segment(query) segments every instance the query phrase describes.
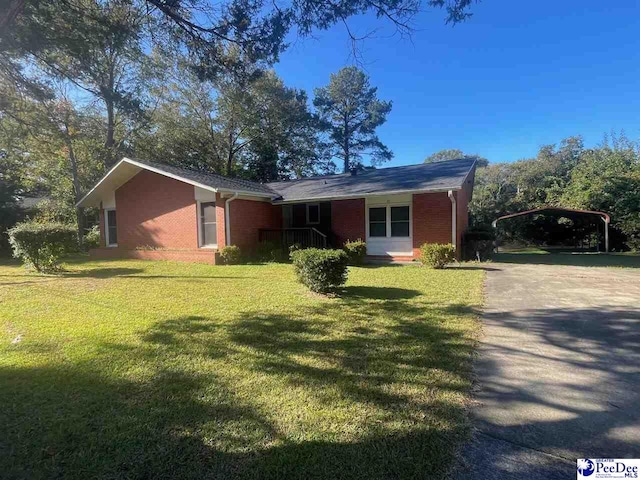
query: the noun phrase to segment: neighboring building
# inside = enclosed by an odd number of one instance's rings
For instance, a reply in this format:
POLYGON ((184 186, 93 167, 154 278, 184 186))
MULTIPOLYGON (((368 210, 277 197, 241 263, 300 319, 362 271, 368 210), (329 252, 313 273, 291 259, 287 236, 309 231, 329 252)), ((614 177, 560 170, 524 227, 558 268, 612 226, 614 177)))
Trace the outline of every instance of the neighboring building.
POLYGON ((368 256, 398 259, 415 259, 422 243, 453 243, 460 250, 461 238, 468 224, 468 206, 473 190, 475 160, 469 159, 378 169, 372 169, 346 174, 322 176, 264 184, 193 171, 157 163, 124 158, 108 172, 78 204, 85 207, 98 207, 100 211, 101 248, 90 252, 98 258, 126 257, 152 259, 167 259, 214 263, 216 251, 227 245, 237 245, 245 252, 251 252, 262 240, 317 246, 341 246, 347 240, 364 239, 367 243, 368 256))

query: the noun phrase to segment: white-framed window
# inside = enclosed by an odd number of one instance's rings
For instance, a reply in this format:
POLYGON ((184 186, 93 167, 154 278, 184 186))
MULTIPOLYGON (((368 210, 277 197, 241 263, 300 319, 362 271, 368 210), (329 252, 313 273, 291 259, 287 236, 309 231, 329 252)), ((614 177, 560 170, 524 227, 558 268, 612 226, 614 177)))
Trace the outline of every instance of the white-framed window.
POLYGON ((117 237, 117 230, 116 209, 105 209, 104 215, 105 229, 105 240, 106 246, 111 247, 116 247, 118 242, 117 237))
POLYGON ((377 206, 372 206, 368 207, 368 233, 369 237, 388 238, 409 238, 411 234, 411 214, 409 205, 388 205, 384 206, 381 205, 377 206))
POLYGON ((320 203, 314 203, 312 204, 306 204, 306 218, 307 224, 320 224, 320 203))
POLYGON ((410 216, 409 205, 403 206, 390 206, 390 237, 410 237, 410 216))
POLYGON ((199 240, 200 246, 206 248, 217 247, 217 233, 216 210, 216 202, 198 202, 199 222, 199 240))
POLYGON ((383 207, 369 207, 369 237, 387 237, 387 207, 381 206, 383 207))

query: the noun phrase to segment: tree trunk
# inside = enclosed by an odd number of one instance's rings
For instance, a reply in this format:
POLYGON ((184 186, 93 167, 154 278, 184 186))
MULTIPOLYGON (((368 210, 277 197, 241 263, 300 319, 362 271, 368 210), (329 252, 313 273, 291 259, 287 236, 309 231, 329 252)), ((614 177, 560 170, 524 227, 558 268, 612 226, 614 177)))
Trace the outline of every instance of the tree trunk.
POLYGON ((226 166, 226 175, 230 177, 231 175, 232 177, 232 167, 234 155, 233 142, 233 133, 234 132, 230 131, 228 141, 228 150, 226 166))
MULTIPOLYGON (((78 171, 77 161, 72 141, 68 133, 68 126, 66 126, 65 139, 65 143, 68 150, 68 157, 72 176, 72 180, 74 191, 74 197, 76 204, 81 198, 81 189, 78 171)), ((78 242, 81 247, 83 243, 85 220, 84 208, 77 206, 75 209, 76 213, 78 242)))
POLYGON ((345 115, 344 120, 344 142, 343 146, 344 156, 344 173, 348 173, 350 170, 350 152, 349 148, 350 142, 350 134, 348 119, 345 115))
POLYGON ((105 104, 107 115, 107 129, 104 147, 106 156, 104 162, 105 171, 109 170, 116 162, 114 149, 115 143, 115 125, 116 121, 115 114, 115 66, 116 58, 111 50, 110 55, 109 68, 108 73, 109 75, 106 83, 100 87, 100 91, 105 104))
POLYGON ((115 162, 113 148, 115 144, 115 109, 113 100, 107 95, 105 98, 105 102, 107 114, 107 129, 105 142, 104 146, 106 155, 104 165, 106 171, 112 167, 115 162))

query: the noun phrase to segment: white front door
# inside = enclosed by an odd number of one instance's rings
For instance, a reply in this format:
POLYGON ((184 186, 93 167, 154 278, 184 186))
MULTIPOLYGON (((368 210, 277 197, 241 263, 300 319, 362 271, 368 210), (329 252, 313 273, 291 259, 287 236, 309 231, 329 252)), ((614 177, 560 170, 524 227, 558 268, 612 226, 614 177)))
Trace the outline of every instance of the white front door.
POLYGON ((413 252, 412 231, 412 195, 388 195, 390 196, 370 197, 366 199, 366 230, 367 254, 377 256, 411 256, 413 252))

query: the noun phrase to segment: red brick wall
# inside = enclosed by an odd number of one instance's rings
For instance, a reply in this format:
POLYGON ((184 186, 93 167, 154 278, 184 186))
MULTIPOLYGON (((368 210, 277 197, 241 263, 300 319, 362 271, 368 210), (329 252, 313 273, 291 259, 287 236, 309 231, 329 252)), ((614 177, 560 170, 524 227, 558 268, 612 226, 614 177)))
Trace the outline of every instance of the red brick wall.
POLYGON ((413 194, 413 249, 415 258, 419 256, 419 247, 425 243, 451 243, 451 217, 452 207, 451 202, 446 192, 439 193, 413 194))
POLYGON ((226 240, 225 210, 225 201, 218 192, 216 193, 216 221, 217 241, 218 249, 222 249, 226 244, 226 240))
POLYGON ((118 247, 131 249, 142 246, 175 249, 194 249, 198 247, 197 230, 197 211, 193 186, 168 177, 145 170, 143 170, 115 191, 118 235, 118 247))
POLYGON ((358 199, 336 200, 331 202, 331 229, 336 237, 337 247, 341 247, 346 240, 355 240, 360 239, 365 240, 366 235, 365 224, 365 200, 362 198, 358 199))
POLYGON ((231 244, 239 246, 243 251, 248 252, 252 251, 257 246, 259 239, 258 230, 262 228, 269 228, 278 229, 282 228, 282 207, 279 205, 272 205, 272 203, 240 199, 235 199, 230 204, 230 216, 231 244))

